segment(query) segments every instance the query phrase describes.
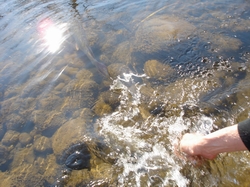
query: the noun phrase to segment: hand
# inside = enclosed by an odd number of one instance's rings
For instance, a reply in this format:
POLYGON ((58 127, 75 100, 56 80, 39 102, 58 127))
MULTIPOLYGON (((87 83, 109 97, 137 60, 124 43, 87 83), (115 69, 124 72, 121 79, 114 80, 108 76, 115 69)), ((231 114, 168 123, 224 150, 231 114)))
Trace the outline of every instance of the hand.
POLYGON ((241 138, 238 129, 238 124, 230 126, 229 126, 216 131, 204 136, 200 134, 185 134, 180 141, 179 148, 179 149, 182 153, 186 154, 187 157, 194 157, 198 156, 202 157, 206 159, 214 159, 218 154, 226 152, 231 152, 248 150, 241 138))
POLYGON ((193 157, 200 156, 206 159, 214 159, 217 155, 216 153, 212 153, 207 150, 205 146, 206 143, 205 136, 204 136, 200 134, 191 134, 187 133, 189 134, 185 134, 180 141, 180 143, 179 147, 180 151, 186 154, 188 158, 193 157))

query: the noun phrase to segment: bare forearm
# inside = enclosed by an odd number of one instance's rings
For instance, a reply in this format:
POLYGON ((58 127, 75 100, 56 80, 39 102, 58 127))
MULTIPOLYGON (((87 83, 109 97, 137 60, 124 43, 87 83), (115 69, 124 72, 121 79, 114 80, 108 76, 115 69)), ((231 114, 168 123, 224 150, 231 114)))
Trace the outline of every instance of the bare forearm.
POLYGON ((216 131, 206 136, 204 136, 203 141, 200 148, 200 151, 206 152, 207 154, 216 155, 223 152, 231 152, 247 150, 239 135, 237 125, 232 125, 234 126, 227 127, 223 129, 216 131))
POLYGON ((241 139, 240 134, 239 136, 237 125, 232 125, 234 126, 227 127, 214 132, 205 136, 200 135, 196 134, 188 134, 184 135, 180 143, 180 148, 182 151, 190 156, 202 156, 208 159, 212 159, 216 157, 219 153, 226 152, 230 152, 247 150, 246 146, 244 144, 241 139))

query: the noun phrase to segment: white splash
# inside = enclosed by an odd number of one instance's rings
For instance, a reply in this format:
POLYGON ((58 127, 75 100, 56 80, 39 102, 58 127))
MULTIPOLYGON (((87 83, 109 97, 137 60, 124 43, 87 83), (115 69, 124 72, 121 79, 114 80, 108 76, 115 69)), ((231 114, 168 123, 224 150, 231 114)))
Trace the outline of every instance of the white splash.
MULTIPOLYGON (((175 145, 174 145, 186 130, 192 130, 193 126, 191 120, 183 118, 184 112, 181 112, 180 116, 163 117, 151 116, 144 120, 136 121, 136 117, 140 115, 140 111, 137 106, 142 102, 140 90, 142 84, 135 83, 132 77, 137 75, 125 75, 124 78, 119 78, 113 81, 112 90, 121 90, 121 103, 117 110, 111 114, 104 117, 98 120, 98 124, 100 128, 100 134, 104 137, 106 142, 117 152, 117 162, 115 167, 118 167, 118 186, 134 186, 138 187, 149 186, 172 186, 185 187, 190 184, 190 180, 185 177, 181 171, 184 165, 174 153, 175 145), (131 87, 135 88, 131 91, 131 87)), ((211 131, 213 127, 213 122, 210 118, 202 116, 197 117, 200 119, 195 127, 202 132, 206 131, 206 133, 211 131)))

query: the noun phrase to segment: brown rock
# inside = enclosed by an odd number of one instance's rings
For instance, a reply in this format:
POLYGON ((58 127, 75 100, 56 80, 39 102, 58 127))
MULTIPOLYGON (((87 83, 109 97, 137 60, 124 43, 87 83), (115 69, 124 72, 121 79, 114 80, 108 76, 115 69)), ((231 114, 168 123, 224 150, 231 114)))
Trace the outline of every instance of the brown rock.
POLYGON ((35 159, 34 152, 33 153, 33 148, 31 147, 24 147, 26 148, 19 149, 14 155, 13 160, 11 165, 12 169, 15 168, 21 167, 19 166, 23 164, 21 163, 26 163, 33 164, 35 159))
POLYGON ((61 103, 61 98, 58 96, 53 94, 49 94, 46 98, 43 98, 38 101, 38 107, 40 110, 51 111, 55 110, 61 106, 62 102, 61 103))
POLYGON ((79 57, 77 54, 78 53, 74 53, 72 54, 68 54, 64 55, 64 59, 63 60, 65 61, 65 65, 69 65, 69 66, 74 68, 78 68, 78 69, 83 67, 84 66, 85 66, 84 62, 79 57))
POLYGON ((109 90, 110 91, 102 92, 100 95, 98 99, 98 101, 101 100, 107 104, 109 104, 114 110, 120 103, 120 97, 119 99, 120 94, 114 92, 109 90))
POLYGON ((24 119, 19 115, 14 113, 9 115, 8 115, 6 119, 6 124, 7 130, 13 130, 18 131, 22 129, 22 128, 25 124, 25 119, 24 119))
POLYGON ((118 45, 113 54, 111 60, 112 62, 119 63, 127 64, 131 62, 131 53, 130 42, 126 41, 118 45))
POLYGON ((193 33, 195 27, 189 23, 176 17, 166 16, 156 16, 158 17, 153 17, 150 19, 146 19, 141 22, 137 30, 135 35, 134 46, 134 50, 146 53, 151 53, 156 52, 160 50, 165 50, 172 44, 178 40, 186 39, 189 35, 193 33))
POLYGON ((7 148, 5 146, 1 145, 0 146, 0 165, 4 164, 9 158, 9 152, 7 148))
POLYGON ((76 73, 77 75, 78 69, 79 68, 75 68, 67 66, 64 70, 63 74, 65 74, 69 76, 70 77, 75 77, 76 73))
POLYGON ((42 124, 46 121, 48 113, 47 111, 43 110, 36 110, 32 112, 31 116, 31 120, 35 125, 35 126, 39 127, 43 125, 42 124))
POLYGON ((31 143, 32 142, 32 138, 30 134, 26 133, 21 133, 19 136, 19 141, 23 147, 24 146, 25 146, 31 143))
POLYGON ((85 119, 83 120, 87 123, 93 123, 94 116, 95 116, 94 112, 90 109, 89 108, 85 108, 81 110, 79 117, 83 119, 85 119))
POLYGON ((34 123, 36 127, 37 132, 38 132, 44 136, 51 137, 58 128, 65 122, 65 118, 63 113, 59 112, 50 112, 43 110, 36 110, 32 112, 31 119, 32 123, 34 123))
POLYGON ((65 83, 60 83, 53 89, 57 92, 61 92, 64 87, 65 87, 65 83))
POLYGON ((156 60, 151 60, 147 61, 144 65, 144 70, 145 74, 151 78, 158 79, 162 79, 167 77, 171 77, 169 76, 173 75, 174 71, 169 65, 163 64, 156 60))
POLYGON ((102 101, 98 101, 95 105, 94 108, 95 114, 99 116, 103 116, 105 114, 111 113, 112 111, 111 105, 110 107, 109 105, 102 101))
POLYGON ((93 77, 93 73, 91 71, 84 69, 79 71, 78 71, 76 75, 76 77, 78 80, 82 80, 91 79, 93 77))
POLYGON ((95 102, 96 99, 99 91, 99 87, 97 83, 95 81, 91 80, 72 80, 64 89, 64 91, 68 97, 65 98, 62 108, 62 110, 70 110, 82 108, 91 108, 95 102))
POLYGON ((52 151, 51 140, 48 138, 44 136, 42 136, 38 138, 34 141, 34 151, 41 153, 45 153, 46 151, 46 153, 52 151))
POLYGON ((122 76, 123 73, 127 73, 129 72, 129 68, 125 65, 121 63, 115 63, 108 66, 108 72, 110 76, 111 77, 115 79, 116 79, 118 75, 122 76))
POLYGON ((77 118, 72 120, 71 120, 62 125, 55 133, 52 137, 52 147, 54 152, 57 156, 62 154, 64 150, 68 149, 72 144, 76 143, 81 142, 86 131, 85 121, 81 118, 77 118))
POLYGON ((228 51, 232 50, 236 50, 239 49, 242 44, 241 40, 236 38, 231 37, 221 34, 217 34, 204 32, 204 33, 201 34, 201 38, 203 39, 211 42, 211 45, 212 49, 218 49, 218 48, 222 50, 228 51))
POLYGON ((19 134, 21 134, 17 132, 12 130, 10 130, 6 132, 2 140, 3 145, 9 146, 14 145, 18 142, 19 138, 19 134))

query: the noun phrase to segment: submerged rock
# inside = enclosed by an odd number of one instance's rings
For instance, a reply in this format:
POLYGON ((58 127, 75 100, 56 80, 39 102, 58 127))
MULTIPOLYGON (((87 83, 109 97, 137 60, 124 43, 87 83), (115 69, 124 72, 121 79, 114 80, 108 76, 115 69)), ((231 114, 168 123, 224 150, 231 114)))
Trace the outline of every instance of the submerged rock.
POLYGON ((130 42, 126 41, 122 43, 117 46, 116 49, 112 55, 111 60, 113 62, 127 64, 131 62, 131 51, 132 51, 130 47, 130 42))
POLYGON ((61 163, 66 165, 65 166, 67 167, 74 170, 89 169, 90 171, 91 164, 90 166, 90 161, 91 155, 89 151, 88 147, 85 142, 80 142, 82 143, 78 143, 71 146, 65 151, 64 151, 63 155, 61 159, 61 163))
POLYGON ((33 148, 34 146, 34 151, 38 152, 39 153, 50 153, 52 151, 51 140, 48 138, 44 136, 40 136, 42 137, 37 138, 34 142, 33 148))
POLYGON ((68 66, 64 68, 64 72, 62 72, 71 78, 74 78, 77 73, 79 69, 77 68, 72 67, 68 66))
POLYGON ((83 135, 86 134, 86 124, 83 118, 77 118, 72 120, 71 120, 61 125, 61 127, 56 131, 52 137, 52 147, 55 155, 60 157, 64 150, 68 149, 71 145, 77 143, 83 139, 83 135))
POLYGON ((92 79, 93 77, 93 73, 90 71, 86 69, 81 69, 83 70, 78 71, 76 75, 76 78, 79 80, 83 80, 83 81, 87 79, 92 79))
POLYGON ((211 46, 212 50, 221 51, 219 52, 234 50, 238 50, 242 44, 242 43, 239 39, 231 37, 221 34, 217 34, 206 32, 203 33, 202 32, 200 36, 203 40, 211 42, 211 46))
POLYGON ((164 50, 174 42, 175 42, 182 39, 187 39, 187 37, 193 33, 195 29, 195 27, 189 23, 176 17, 166 16, 161 16, 157 17, 154 17, 150 19, 145 20, 141 22, 137 30, 136 29, 135 39, 133 45, 135 51, 138 51, 146 53, 151 53, 159 51, 164 50))
POLYGON ((111 91, 109 90, 110 91, 103 92, 100 94, 93 108, 94 111, 97 116, 102 116, 106 114, 108 114, 115 110, 120 103, 120 101, 119 94, 111 91))
POLYGON ((1 145, 0 145, 0 165, 4 164, 5 163, 6 163, 9 158, 9 152, 7 148, 5 146, 1 145))
POLYGON ((20 132, 19 134, 18 132, 11 130, 10 130, 6 132, 2 140, 3 145, 9 146, 14 145, 18 142, 20 132))
POLYGON ((122 76, 123 73, 127 73, 129 72, 129 68, 125 65, 121 63, 115 63, 108 66, 108 72, 111 78, 116 79, 118 75, 122 76))
POLYGON ((69 97, 67 98, 66 98, 65 102, 62 107, 62 108, 67 110, 72 109, 87 108, 91 108, 93 105, 96 99, 99 92, 99 87, 97 83, 94 81, 89 79, 87 80, 74 80, 69 83, 65 88, 64 93, 66 93, 65 95, 69 97))
POLYGON ((174 71, 169 65, 160 63, 159 61, 155 60, 148 60, 144 65, 144 70, 145 74, 151 78, 156 79, 163 79, 168 77, 172 77, 170 76, 173 75, 174 71))
POLYGON ((26 132, 22 133, 19 135, 19 141, 23 147, 24 146, 25 146, 31 143, 33 139, 31 135, 28 133, 24 133, 26 132))
POLYGON ((6 127, 9 131, 10 130, 20 131, 25 124, 25 120, 26 119, 22 118, 23 117, 17 114, 13 113, 9 115, 6 118, 6 127))
POLYGON ((90 184, 91 181, 95 181, 101 179, 112 178, 111 170, 112 165, 116 160, 109 155, 111 151, 109 147, 104 144, 102 138, 90 133, 95 130, 93 125, 95 125, 88 119, 85 120, 84 115, 93 115, 88 109, 84 109, 81 113, 81 117, 76 118, 72 119, 61 126, 52 137, 52 144, 53 150, 58 162, 61 166, 61 172, 54 183, 54 185, 61 186, 65 185, 68 183, 73 186, 77 186, 79 184, 90 184))
POLYGON ((62 154, 65 155, 76 153, 76 151, 81 152, 79 153, 85 152, 85 156, 86 155, 88 151, 92 154, 106 162, 113 162, 114 160, 113 158, 109 158, 108 155, 111 151, 110 148, 103 143, 101 142, 103 141, 101 137, 95 137, 91 138, 90 130, 91 131, 93 131, 93 124, 88 124, 81 118, 77 118, 72 120, 71 120, 61 126, 53 136, 52 139, 52 147, 54 152, 57 157, 61 160, 60 157, 61 157, 65 160, 64 156, 62 157, 62 154))
POLYGON ((32 124, 33 122, 36 127, 36 131, 40 134, 40 132, 43 136, 50 137, 51 137, 60 126, 66 121, 64 117, 64 114, 60 112, 50 112, 43 110, 36 110, 32 112, 31 118, 32 124))
POLYGON ((58 96, 54 94, 49 94, 47 97, 39 99, 39 101, 37 103, 38 108, 41 110, 49 111, 53 111, 58 109, 62 103, 61 102, 61 98, 58 96))
POLYGON ((120 103, 120 99, 119 96, 121 95, 110 90, 107 90, 109 91, 103 92, 101 93, 98 99, 99 100, 101 100, 108 104, 113 108, 111 109, 115 109, 120 103))
POLYGON ((112 112, 112 110, 111 106, 107 104, 103 101, 99 100, 100 101, 97 101, 94 107, 94 111, 96 115, 100 116, 104 116, 102 115, 108 114, 112 112))

